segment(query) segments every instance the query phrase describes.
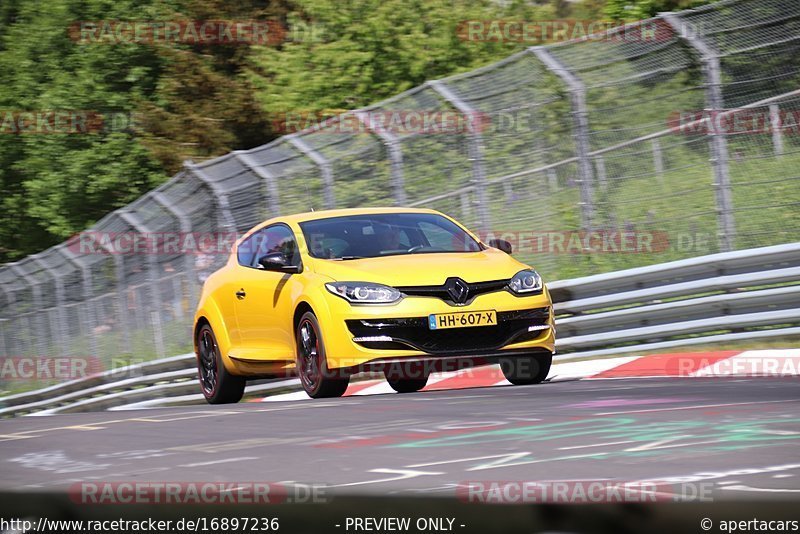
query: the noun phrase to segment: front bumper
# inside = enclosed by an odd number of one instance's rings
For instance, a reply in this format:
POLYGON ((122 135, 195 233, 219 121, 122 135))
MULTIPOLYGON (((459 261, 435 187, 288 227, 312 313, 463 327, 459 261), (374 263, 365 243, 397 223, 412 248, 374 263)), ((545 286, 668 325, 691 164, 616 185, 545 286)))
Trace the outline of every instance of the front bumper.
POLYGON ((437 298, 421 297, 407 297, 394 305, 352 305, 340 298, 332 295, 330 321, 322 326, 326 345, 326 356, 330 368, 360 367, 371 362, 464 358, 475 358, 503 353, 553 352, 555 340, 553 313, 549 295, 546 290, 541 294, 523 297, 516 296, 506 291, 500 291, 477 296, 468 306, 452 306, 437 298), (428 314, 480 311, 496 310, 498 325, 432 330, 428 326, 428 314))

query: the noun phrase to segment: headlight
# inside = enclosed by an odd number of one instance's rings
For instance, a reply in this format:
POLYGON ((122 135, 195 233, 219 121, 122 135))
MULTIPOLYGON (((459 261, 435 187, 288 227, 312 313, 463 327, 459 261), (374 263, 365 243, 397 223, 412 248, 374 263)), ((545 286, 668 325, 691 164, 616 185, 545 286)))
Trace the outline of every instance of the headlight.
POLYGON ((330 283, 326 283, 325 287, 332 293, 343 298, 352 303, 361 304, 373 304, 390 303, 398 301, 402 296, 400 292, 396 289, 391 287, 379 284, 364 282, 334 282, 330 283))
POLYGON ((536 271, 530 269, 518 272, 509 282, 508 286, 511 291, 516 294, 527 294, 542 291, 542 282, 541 278, 536 271))

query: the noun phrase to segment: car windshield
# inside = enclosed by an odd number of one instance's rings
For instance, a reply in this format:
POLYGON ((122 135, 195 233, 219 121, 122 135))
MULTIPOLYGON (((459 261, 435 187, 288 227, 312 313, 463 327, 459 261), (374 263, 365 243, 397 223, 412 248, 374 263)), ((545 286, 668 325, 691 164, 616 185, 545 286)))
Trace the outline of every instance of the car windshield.
POLYGON ((311 256, 317 258, 346 260, 408 254, 435 253, 473 252, 483 249, 480 244, 460 227, 441 215, 422 213, 392 213, 390 214, 362 214, 321 219, 300 223, 311 256))

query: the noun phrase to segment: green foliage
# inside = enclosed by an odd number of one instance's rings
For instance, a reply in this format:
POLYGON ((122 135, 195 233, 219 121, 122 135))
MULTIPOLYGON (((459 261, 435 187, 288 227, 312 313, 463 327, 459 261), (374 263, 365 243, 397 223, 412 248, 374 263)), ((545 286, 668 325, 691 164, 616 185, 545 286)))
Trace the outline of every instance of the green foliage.
POLYGON ((110 211, 125 205, 160 183, 177 170, 184 159, 213 157, 237 148, 248 148, 262 143, 270 133, 248 83, 240 74, 241 64, 247 60, 248 47, 232 46, 207 47, 159 43, 79 43, 68 31, 71 24, 80 21, 117 20, 139 21, 244 18, 252 19, 265 15, 250 2, 177 2, 126 0, 44 0, 23 2, 3 2, 0 8, 0 110, 7 121, 0 135, 0 182, 3 194, 0 215, 0 261, 11 260, 45 248, 90 225, 110 211), (87 133, 13 134, 19 112, 69 111, 101 116, 102 127, 87 133))
POLYGON ((319 111, 360 107, 391 96, 434 79, 473 68, 497 60, 534 43, 509 43, 468 41, 459 37, 458 28, 461 21, 502 19, 515 20, 551 19, 556 15, 553 5, 530 6, 523 2, 509 2, 505 9, 498 2, 458 0, 345 0, 298 0, 290 14, 290 20, 303 20, 303 25, 314 30, 278 48, 262 48, 256 56, 251 78, 259 93, 259 100, 267 111, 276 114, 300 111, 319 111))
MULTIPOLYGON (((374 103, 428 81, 485 66, 537 42, 466 41, 458 30, 468 20, 537 21, 557 18, 635 20, 663 11, 696 6, 708 0, 554 0, 535 2, 520 0, 3 0, 0 4, 0 112, 79 110, 102 114, 106 126, 89 134, 0 134, 0 261, 14 260, 57 243, 164 181, 187 159, 201 160, 267 143, 278 136, 270 122, 283 114, 350 109, 374 103), (71 38, 67 28, 77 21, 119 20, 136 21, 209 20, 278 20, 289 29, 285 41, 275 46, 106 43, 82 44, 71 38)), ((559 126, 546 129, 540 137, 534 133, 487 137, 486 153, 494 159, 486 168, 489 179, 555 161, 570 153, 568 99, 560 82, 545 74, 535 90, 523 84, 514 90, 532 102, 541 101, 544 87, 551 101, 537 109, 537 120, 559 126)), ((417 198, 469 183, 472 174, 464 139, 423 136, 403 155, 408 196, 417 198)), ((357 140, 349 155, 331 154, 339 205, 373 205, 391 202, 390 171, 384 148, 373 140, 357 140)), ((300 161, 286 166, 280 201, 289 209, 302 209, 309 195, 321 199, 321 180, 314 167, 300 161)), ((591 120, 599 127, 611 128, 637 120, 658 121, 662 117, 641 117, 641 109, 632 107, 613 116, 593 115, 591 120)), ((398 109, 426 109, 446 105, 430 94, 426 99, 398 102, 398 109)), ((597 105, 627 97, 606 91, 597 105)), ((634 100, 656 99, 644 85, 634 100)), ((747 70, 752 65, 731 63, 728 68, 747 70)), ((683 82, 677 77, 670 88, 679 91, 683 82)), ((573 202, 571 193, 558 202, 573 202)))
MULTIPOLYGON (((35 251, 84 227, 114 208, 124 205, 161 180, 160 166, 134 138, 132 131, 65 134, 13 134, 10 126, 0 136, 0 179, 3 189, 0 229, 1 255, 7 258, 35 251)), ((123 115, 134 111, 132 100, 150 95, 162 66, 156 55, 146 48, 131 46, 78 47, 69 37, 66 26, 69 22, 105 13, 114 17, 126 13, 134 17, 144 15, 134 2, 95 2, 95 9, 78 9, 69 2, 20 2, 16 8, 7 8, 4 19, 15 21, 3 28, 0 58, 0 109, 13 115, 23 111, 78 110, 102 113, 107 121, 115 113, 123 115)))

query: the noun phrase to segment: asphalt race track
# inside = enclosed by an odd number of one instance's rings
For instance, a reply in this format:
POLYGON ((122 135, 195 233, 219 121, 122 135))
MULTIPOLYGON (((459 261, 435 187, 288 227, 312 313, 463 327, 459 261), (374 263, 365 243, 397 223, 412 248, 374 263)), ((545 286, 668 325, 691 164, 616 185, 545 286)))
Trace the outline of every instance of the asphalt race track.
POLYGON ((1 489, 26 490, 58 490, 86 481, 245 481, 322 483, 335 493, 429 495, 453 495, 458 486, 470 481, 637 480, 648 479, 713 483, 713 499, 797 497, 800 486, 800 385, 797 378, 686 378, 565 381, 525 387, 506 386, 296 402, 253 403, 19 418, 0 422, 1 489))

